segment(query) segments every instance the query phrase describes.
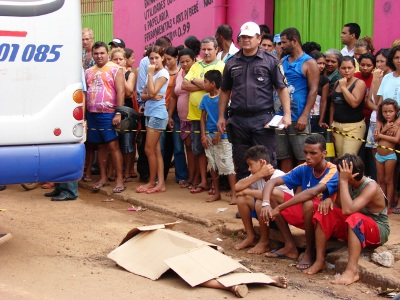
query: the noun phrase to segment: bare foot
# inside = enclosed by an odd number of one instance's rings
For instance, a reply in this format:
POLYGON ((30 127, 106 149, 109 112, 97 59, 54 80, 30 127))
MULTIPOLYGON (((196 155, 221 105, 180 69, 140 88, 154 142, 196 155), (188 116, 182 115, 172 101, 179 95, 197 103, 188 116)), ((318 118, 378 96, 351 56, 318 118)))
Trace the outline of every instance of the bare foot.
POLYGON ((229 204, 230 205, 236 205, 236 195, 235 197, 231 196, 231 200, 229 204))
POLYGON ((251 237, 247 236, 241 243, 235 245, 234 248, 237 250, 241 250, 248 247, 254 247, 257 243, 257 241, 255 237, 251 237))
POLYGON ((221 194, 219 193, 217 194, 216 194, 207 199, 206 202, 213 202, 219 200, 221 200, 221 194))
POLYGON ((314 251, 307 251, 307 248, 304 254, 296 267, 297 269, 302 271, 308 269, 314 263, 315 259, 315 253, 312 252, 314 251))
POLYGON ((155 185, 148 183, 143 185, 142 185, 138 187, 135 189, 137 193, 145 193, 150 189, 154 188, 155 186, 155 185))
POLYGON ((339 277, 332 281, 330 282, 334 284, 345 285, 349 285, 359 280, 359 276, 358 272, 353 272, 349 270, 345 270, 339 277))
POLYGON ((270 284, 281 288, 282 288, 286 289, 288 284, 288 279, 284 276, 276 276, 271 278, 276 281, 274 282, 276 283, 272 283, 270 284))
POLYGON ((248 289, 247 285, 243 284, 239 284, 241 285, 237 285, 230 287, 231 291, 235 294, 236 297, 240 298, 244 298, 248 293, 248 289))
POLYGON ((281 258, 285 257, 289 259, 297 259, 299 255, 297 249, 293 250, 288 250, 284 248, 282 248, 280 249, 271 251, 266 253, 265 256, 269 258, 281 258))
POLYGON ((303 271, 305 274, 312 275, 317 273, 321 271, 326 269, 327 266, 325 260, 321 261, 315 261, 313 265, 309 268, 303 271))
POLYGON ((248 254, 262 254, 268 251, 269 251, 269 245, 268 243, 264 243, 258 242, 255 246, 247 251, 248 254))

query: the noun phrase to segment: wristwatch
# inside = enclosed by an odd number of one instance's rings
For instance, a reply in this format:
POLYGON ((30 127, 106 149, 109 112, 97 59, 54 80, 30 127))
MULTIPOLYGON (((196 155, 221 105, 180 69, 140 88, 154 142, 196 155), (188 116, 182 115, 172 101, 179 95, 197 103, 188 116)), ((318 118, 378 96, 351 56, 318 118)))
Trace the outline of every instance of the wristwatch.
POLYGON ((264 207, 271 206, 269 202, 263 201, 261 206, 264 207))

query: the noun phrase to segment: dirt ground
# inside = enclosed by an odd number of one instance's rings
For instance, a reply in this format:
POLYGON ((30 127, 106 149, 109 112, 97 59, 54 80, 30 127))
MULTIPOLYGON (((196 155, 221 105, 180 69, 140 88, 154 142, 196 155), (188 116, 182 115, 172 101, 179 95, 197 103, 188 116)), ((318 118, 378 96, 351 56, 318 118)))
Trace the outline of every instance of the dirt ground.
MULTIPOLYGON (((134 212, 126 210, 132 205, 117 198, 109 202, 103 201, 113 197, 101 194, 94 194, 84 189, 80 189, 80 197, 77 201, 53 202, 43 196, 44 190, 38 188, 31 191, 24 191, 20 185, 12 185, 0 194, 0 208, 7 210, 0 213, 0 232, 10 232, 14 235, 12 240, 0 246, 0 299, 7 299, 187 299, 235 299, 234 295, 229 292, 198 287, 192 288, 177 275, 170 270, 157 281, 153 281, 128 272, 118 267, 105 256, 115 248, 130 229, 139 226, 175 221, 176 218, 151 211, 134 212)), ((234 236, 224 236, 213 227, 207 228, 198 224, 184 221, 173 229, 218 245, 225 249, 226 254, 233 257, 252 270, 270 275, 285 275, 289 280, 289 286, 286 290, 268 286, 251 285, 246 299, 267 299, 280 297, 311 300, 316 299, 376 299, 377 291, 361 283, 356 283, 348 287, 336 286, 328 283, 335 271, 327 271, 311 277, 304 275, 295 269, 288 260, 273 260, 232 250, 238 238, 234 236)), ((170 193, 163 193, 164 200, 169 201, 168 197, 175 197, 170 193)))

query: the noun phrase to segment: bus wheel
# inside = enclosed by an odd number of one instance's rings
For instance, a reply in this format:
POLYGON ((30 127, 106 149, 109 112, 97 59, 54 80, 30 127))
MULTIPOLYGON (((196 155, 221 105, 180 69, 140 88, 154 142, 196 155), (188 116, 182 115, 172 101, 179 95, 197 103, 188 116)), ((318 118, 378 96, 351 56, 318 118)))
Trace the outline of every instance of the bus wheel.
POLYGON ((30 191, 28 190, 32 190, 35 189, 38 185, 38 183, 23 183, 25 184, 21 184, 21 185, 24 189, 30 191))

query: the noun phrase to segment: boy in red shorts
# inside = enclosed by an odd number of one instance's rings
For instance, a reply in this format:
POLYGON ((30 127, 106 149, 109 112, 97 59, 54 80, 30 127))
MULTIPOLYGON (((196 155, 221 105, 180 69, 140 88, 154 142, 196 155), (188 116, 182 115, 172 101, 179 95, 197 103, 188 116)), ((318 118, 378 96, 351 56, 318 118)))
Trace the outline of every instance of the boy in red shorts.
MULTIPOLYGON (((346 154, 338 159, 337 163, 339 170, 339 183, 338 196, 335 205, 329 204, 330 208, 319 211, 313 216, 316 223, 316 232, 315 230, 317 256, 315 262, 305 273, 310 274, 314 274, 326 268, 325 253, 327 240, 332 237, 348 242, 348 248, 349 254, 347 266, 343 274, 331 282, 337 284, 348 285, 358 280, 359 276, 357 267, 358 261, 362 248, 370 246, 378 246, 384 244, 388 239, 390 231, 387 213, 387 201, 382 191, 377 183, 373 180, 364 176, 364 165, 362 161, 358 156, 350 154, 346 154)), ((333 202, 329 199, 325 199, 330 203, 333 202)))
POLYGON ((315 240, 313 220, 313 216, 317 209, 326 205, 323 199, 330 198, 336 193, 338 180, 337 170, 337 166, 325 160, 326 154, 326 141, 322 135, 317 134, 306 137, 304 146, 304 150, 306 162, 298 166, 285 175, 269 180, 264 187, 263 192, 263 199, 261 213, 262 220, 268 225, 270 220, 274 219, 283 237, 285 244, 283 248, 266 253, 266 256, 272 258, 283 258, 281 257, 293 258, 298 257, 299 254, 287 223, 305 230, 306 244, 306 248, 305 253, 302 259, 296 266, 297 269, 304 270, 310 267, 313 263, 315 259, 315 240), (292 196, 286 193, 282 192, 280 197, 272 197, 274 187, 284 184, 290 189, 296 190, 296 188, 301 187, 302 191, 292 196))

